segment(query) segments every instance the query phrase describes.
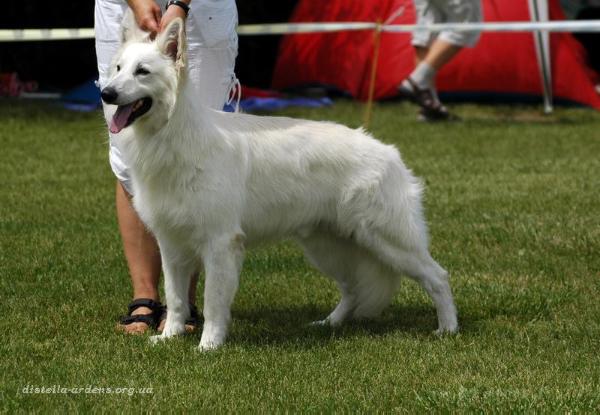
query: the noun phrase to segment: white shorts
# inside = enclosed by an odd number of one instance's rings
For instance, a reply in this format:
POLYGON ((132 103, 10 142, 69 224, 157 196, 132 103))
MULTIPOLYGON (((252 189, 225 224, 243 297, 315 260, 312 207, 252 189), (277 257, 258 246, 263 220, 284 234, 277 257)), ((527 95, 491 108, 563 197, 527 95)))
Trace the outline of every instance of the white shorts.
MULTIPOLYGON (((186 21, 188 79, 197 91, 198 100, 205 105, 215 109, 222 109, 237 81, 234 73, 235 59, 237 55, 238 43, 236 30, 238 18, 235 0, 193 0, 190 6, 190 11, 186 21)), ((95 19, 96 51, 98 66, 100 89, 107 82, 111 62, 120 46, 121 21, 128 6, 125 0, 95 0, 95 19)), ((109 160, 113 172, 129 193, 133 194, 129 169, 123 159, 119 149, 111 137, 110 141, 109 160)), ((167 0, 155 0, 163 11, 167 0)))
MULTIPOLYGON (((425 25, 435 23, 474 23, 482 21, 482 14, 480 0, 414 0, 415 9, 418 25, 425 25)), ((428 47, 432 41, 436 37, 454 45, 465 47, 471 47, 476 44, 480 36, 480 32, 458 32, 450 30, 435 33, 425 29, 413 31, 412 44, 419 47, 428 47)))

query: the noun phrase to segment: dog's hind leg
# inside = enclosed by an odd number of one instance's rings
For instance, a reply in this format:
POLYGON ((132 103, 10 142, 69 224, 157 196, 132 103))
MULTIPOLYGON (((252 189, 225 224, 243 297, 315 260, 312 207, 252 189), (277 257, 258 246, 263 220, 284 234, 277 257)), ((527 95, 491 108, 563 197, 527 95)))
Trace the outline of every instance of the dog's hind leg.
POLYGON ((435 334, 453 333, 458 330, 457 314, 449 281, 449 274, 430 256, 428 252, 423 253, 404 253, 405 258, 397 257, 403 262, 406 275, 415 280, 422 286, 431 298, 435 306, 438 320, 438 328, 435 334))
POLYGON ((426 248, 413 244, 411 248, 406 248, 407 244, 403 244, 393 241, 388 232, 383 232, 372 229, 360 233, 360 238, 378 258, 395 270, 417 281, 425 290, 431 298, 435 305, 438 319, 438 328, 436 332, 440 334, 446 332, 452 333, 458 331, 457 315, 449 282, 449 274, 430 255, 426 248))
POLYGON ((398 289, 401 280, 400 275, 366 250, 359 248, 364 251, 362 259, 357 268, 358 277, 358 283, 356 287, 357 299, 357 305, 352 316, 357 319, 370 319, 378 316, 391 302, 398 289))
POLYGON ((298 239, 304 250, 308 261, 322 272, 334 279, 341 293, 341 300, 329 316, 315 324, 339 325, 349 318, 369 318, 377 316, 390 302, 397 289, 399 278, 391 274, 389 268, 384 267, 380 261, 364 249, 355 244, 352 240, 336 236, 323 231, 316 231, 310 235, 298 239))
POLYGON ((428 250, 427 229, 421 207, 421 186, 405 169, 399 161, 389 164, 386 176, 376 183, 350 193, 346 202, 340 206, 341 222, 352 230, 357 243, 366 249, 397 273, 406 275, 418 281, 432 299, 436 308, 438 319, 438 332, 455 332, 458 328, 455 308, 449 283, 448 273, 431 258, 428 250))
POLYGON ((228 328, 231 318, 231 305, 238 287, 239 279, 244 253, 244 237, 242 232, 223 235, 211 241, 203 250, 202 254, 204 263, 205 275, 204 308, 204 324, 199 349, 203 351, 214 349, 222 345, 226 337, 228 328))

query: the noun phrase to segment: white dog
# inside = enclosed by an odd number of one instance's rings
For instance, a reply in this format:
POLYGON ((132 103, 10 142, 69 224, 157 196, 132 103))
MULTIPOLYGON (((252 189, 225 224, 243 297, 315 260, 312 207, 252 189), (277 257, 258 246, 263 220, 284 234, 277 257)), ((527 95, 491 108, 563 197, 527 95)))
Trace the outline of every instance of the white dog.
POLYGON ((139 30, 123 29, 124 44, 114 62, 109 82, 103 90, 103 98, 112 110, 107 111, 110 128, 132 170, 135 208, 144 222, 157 238, 162 256, 168 314, 164 331, 154 339, 165 339, 184 332, 184 321, 188 316, 187 295, 191 275, 203 265, 205 270, 204 325, 200 343, 200 350, 214 349, 224 343, 231 318, 230 309, 237 288, 245 247, 261 242, 290 237, 299 242, 311 264, 335 280, 341 292, 341 300, 333 312, 320 323, 337 325, 350 318, 369 318, 378 315, 392 300, 402 274, 416 279, 431 297, 437 310, 439 333, 457 331, 457 319, 447 272, 432 259, 428 251, 427 229, 422 213, 420 185, 403 163, 397 150, 374 139, 361 129, 355 130, 333 123, 226 113, 207 109, 198 104, 186 83, 185 33, 183 20, 175 19, 153 42, 138 34, 139 30))

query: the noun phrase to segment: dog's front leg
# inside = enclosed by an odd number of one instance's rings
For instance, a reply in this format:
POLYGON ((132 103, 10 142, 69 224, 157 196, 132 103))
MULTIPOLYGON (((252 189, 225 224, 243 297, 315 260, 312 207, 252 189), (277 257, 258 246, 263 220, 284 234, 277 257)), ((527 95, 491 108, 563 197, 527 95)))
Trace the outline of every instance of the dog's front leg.
POLYGON ((204 299, 204 324, 199 349, 203 351, 214 349, 222 345, 225 339, 231 318, 230 310, 238 285, 240 272, 244 254, 244 236, 240 233, 231 233, 211 240, 204 251, 205 282, 204 299))
POLYGON ((194 264, 180 252, 178 252, 163 240, 159 241, 164 277, 164 281, 167 310, 167 315, 165 325, 161 334, 150 338, 154 342, 166 339, 177 335, 185 333, 185 321, 189 316, 189 305, 188 300, 190 280, 192 275, 195 270, 194 264))

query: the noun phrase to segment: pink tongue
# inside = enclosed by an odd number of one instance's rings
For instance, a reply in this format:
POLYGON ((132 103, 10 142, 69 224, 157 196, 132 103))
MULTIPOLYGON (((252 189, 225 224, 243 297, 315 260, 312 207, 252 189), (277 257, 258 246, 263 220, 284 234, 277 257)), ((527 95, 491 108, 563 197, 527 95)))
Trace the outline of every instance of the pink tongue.
POLYGON ((111 133, 116 134, 120 132, 125 126, 129 117, 133 110, 133 103, 127 105, 119 106, 116 111, 111 121, 109 129, 111 133))

